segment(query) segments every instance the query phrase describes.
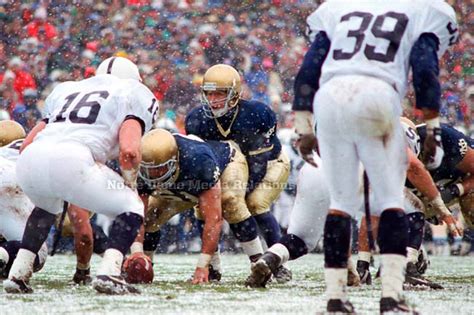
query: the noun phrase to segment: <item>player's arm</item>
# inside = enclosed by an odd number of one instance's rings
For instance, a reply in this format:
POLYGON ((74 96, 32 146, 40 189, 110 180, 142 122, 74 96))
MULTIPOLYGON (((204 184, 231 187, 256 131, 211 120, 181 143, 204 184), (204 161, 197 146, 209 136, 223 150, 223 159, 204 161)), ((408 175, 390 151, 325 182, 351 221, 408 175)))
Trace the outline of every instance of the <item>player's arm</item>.
POLYGON ((424 118, 427 128, 427 135, 423 145, 424 147, 422 160, 429 169, 436 169, 441 163, 444 153, 441 142, 441 132, 439 114, 441 95, 441 89, 438 77, 439 73, 439 67, 438 54, 439 40, 433 33, 426 33, 421 35, 412 48, 410 55, 410 63, 413 74, 413 82, 416 99, 416 106, 423 111, 424 118))
POLYGON ((126 185, 132 188, 135 188, 139 169, 139 165, 141 161, 141 152, 140 148, 142 135, 144 130, 143 124, 140 119, 129 115, 122 124, 119 131, 119 165, 126 185))
POLYGON ((42 120, 32 129, 23 142, 20 148, 20 153, 30 144, 32 143, 37 134, 43 130, 46 126, 46 121, 42 120))
POLYGON ((312 156, 313 150, 317 150, 317 142, 313 128, 313 102, 314 96, 319 87, 319 81, 321 74, 323 64, 330 50, 330 41, 325 32, 322 31, 317 33, 313 42, 305 56, 303 62, 295 79, 294 88, 295 99, 292 108, 295 112, 295 128, 300 137, 298 141, 298 146, 300 153, 304 160, 316 166, 312 156))
POLYGON ((202 252, 199 258, 193 278, 193 284, 203 283, 208 282, 208 277, 209 273, 208 269, 211 258, 217 249, 221 231, 223 219, 222 219, 221 196, 221 188, 220 181, 217 181, 212 188, 203 192, 199 197, 199 207, 202 213, 204 220, 204 225, 202 237, 202 252))
POLYGON ((446 206, 430 174, 426 169, 424 165, 409 148, 407 149, 409 161, 409 166, 407 172, 407 178, 419 192, 425 196, 441 220, 447 224, 450 231, 456 236, 461 235, 462 233, 455 224, 455 220, 446 206))

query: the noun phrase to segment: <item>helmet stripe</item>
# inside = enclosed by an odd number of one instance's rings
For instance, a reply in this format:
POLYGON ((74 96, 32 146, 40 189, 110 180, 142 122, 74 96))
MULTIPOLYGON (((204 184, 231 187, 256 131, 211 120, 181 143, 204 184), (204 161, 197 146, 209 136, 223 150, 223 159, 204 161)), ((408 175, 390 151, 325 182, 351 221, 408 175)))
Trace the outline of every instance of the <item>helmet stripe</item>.
POLYGON ((111 74, 112 68, 112 66, 116 58, 117 57, 112 57, 110 61, 107 68, 107 72, 105 73, 110 74, 111 74))

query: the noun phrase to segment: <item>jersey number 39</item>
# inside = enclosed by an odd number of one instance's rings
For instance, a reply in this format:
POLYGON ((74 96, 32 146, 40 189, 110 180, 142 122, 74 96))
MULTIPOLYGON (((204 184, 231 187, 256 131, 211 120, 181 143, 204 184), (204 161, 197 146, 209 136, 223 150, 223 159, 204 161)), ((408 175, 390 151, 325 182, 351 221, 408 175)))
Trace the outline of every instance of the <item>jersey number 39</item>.
MULTIPOLYGON (((393 61, 408 23, 408 18, 404 13, 388 12, 384 14, 377 16, 370 30, 374 37, 389 41, 389 45, 385 53, 376 52, 376 46, 366 44, 364 48, 364 54, 368 60, 374 60, 386 63, 393 61), (395 20, 395 24, 392 30, 384 30, 383 27, 384 22, 387 18, 395 20)), ((355 46, 352 52, 345 52, 341 49, 334 50, 333 57, 336 60, 345 60, 350 59, 360 51, 364 42, 365 37, 365 33, 370 25, 374 17, 371 13, 365 12, 360 12, 356 11, 347 14, 341 17, 341 22, 345 22, 353 19, 357 19, 361 21, 358 29, 348 31, 347 37, 353 37, 356 41, 355 46)))

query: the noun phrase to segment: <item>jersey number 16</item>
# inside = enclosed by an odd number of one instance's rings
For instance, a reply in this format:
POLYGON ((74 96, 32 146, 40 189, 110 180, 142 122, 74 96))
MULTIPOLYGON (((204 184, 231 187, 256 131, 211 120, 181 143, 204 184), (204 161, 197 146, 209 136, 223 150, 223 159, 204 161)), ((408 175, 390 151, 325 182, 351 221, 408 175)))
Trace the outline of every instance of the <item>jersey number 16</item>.
MULTIPOLYGON (((109 91, 95 91, 86 94, 80 99, 71 111, 68 116, 69 120, 73 123, 92 124, 96 121, 101 107, 99 101, 92 101, 88 99, 92 96, 95 95, 100 98, 105 99, 109 96, 109 91), (82 108, 82 114, 83 115, 79 116, 79 112, 82 108)), ((77 92, 70 95, 65 98, 67 100, 66 104, 62 107, 61 111, 57 114, 52 122, 61 122, 66 120, 65 113, 70 106, 79 95, 81 93, 77 92)))

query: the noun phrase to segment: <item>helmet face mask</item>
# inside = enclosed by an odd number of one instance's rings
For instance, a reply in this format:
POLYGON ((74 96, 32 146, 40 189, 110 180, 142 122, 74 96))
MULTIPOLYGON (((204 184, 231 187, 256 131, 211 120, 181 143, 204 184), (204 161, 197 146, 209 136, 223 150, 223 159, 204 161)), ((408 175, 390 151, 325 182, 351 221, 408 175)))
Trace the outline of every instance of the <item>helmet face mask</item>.
POLYGON ((201 87, 201 101, 204 105, 204 114, 210 118, 218 118, 223 116, 236 106, 241 96, 241 86, 240 75, 233 67, 222 64, 218 64, 208 69, 205 73, 201 87), (211 94, 222 94, 222 98, 210 97, 211 94), (223 106, 219 106, 220 103, 223 106))
POLYGON ((144 180, 147 185, 152 186, 172 184, 174 181, 174 175, 177 169, 177 159, 171 159, 162 164, 156 165, 152 162, 141 162, 139 172, 139 177, 144 180))
POLYGON ((177 143, 173 135, 168 131, 164 129, 154 129, 143 136, 141 145, 142 157, 138 175, 149 187, 161 187, 166 188, 166 186, 172 184, 176 179, 179 169, 179 153, 177 143))

